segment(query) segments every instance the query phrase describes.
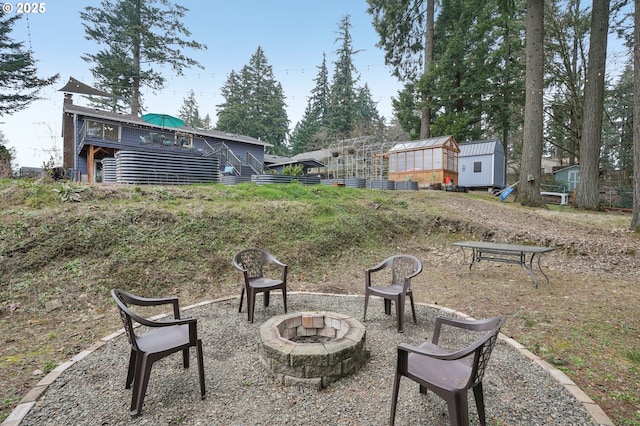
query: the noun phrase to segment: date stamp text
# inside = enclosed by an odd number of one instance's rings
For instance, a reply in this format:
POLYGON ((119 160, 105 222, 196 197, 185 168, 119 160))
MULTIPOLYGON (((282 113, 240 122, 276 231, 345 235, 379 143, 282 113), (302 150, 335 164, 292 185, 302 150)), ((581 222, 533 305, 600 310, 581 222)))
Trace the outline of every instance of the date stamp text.
POLYGON ((4 14, 9 14, 14 12, 17 14, 42 14, 46 12, 46 2, 18 2, 16 3, 1 3, 0 6, 1 9, 4 14))

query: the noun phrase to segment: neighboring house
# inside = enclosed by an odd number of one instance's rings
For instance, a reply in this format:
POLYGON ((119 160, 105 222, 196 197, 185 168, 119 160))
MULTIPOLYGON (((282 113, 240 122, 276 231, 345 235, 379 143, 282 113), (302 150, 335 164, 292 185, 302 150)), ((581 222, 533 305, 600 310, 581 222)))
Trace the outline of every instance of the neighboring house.
POLYGON ((471 188, 504 188, 506 177, 506 158, 504 148, 502 144, 499 140, 484 140, 461 143, 459 145, 460 151, 458 167, 458 185, 471 188))
POLYGON ((565 192, 570 192, 577 188, 579 177, 580 165, 573 165, 555 171, 553 172, 555 181, 560 182, 564 185, 565 189, 564 193, 565 192))
POLYGON ((63 109, 63 165, 74 181, 171 184, 182 184, 219 181, 222 170, 237 175, 263 174, 264 162, 264 150, 269 144, 254 138, 217 131, 191 128, 186 126, 171 128, 150 124, 137 117, 73 105, 71 91, 65 90, 63 109))
POLYGON ((388 179, 394 181, 417 181, 419 186, 427 186, 431 184, 439 184, 448 180, 456 184, 458 180, 458 161, 460 150, 453 136, 441 136, 422 140, 397 143, 384 154, 388 157, 388 179))
POLYGON ((269 165, 265 164, 269 169, 274 171, 279 174, 283 174, 285 167, 290 166, 302 166, 302 175, 322 175, 320 170, 327 167, 323 163, 311 158, 305 159, 288 159, 275 163, 269 165))

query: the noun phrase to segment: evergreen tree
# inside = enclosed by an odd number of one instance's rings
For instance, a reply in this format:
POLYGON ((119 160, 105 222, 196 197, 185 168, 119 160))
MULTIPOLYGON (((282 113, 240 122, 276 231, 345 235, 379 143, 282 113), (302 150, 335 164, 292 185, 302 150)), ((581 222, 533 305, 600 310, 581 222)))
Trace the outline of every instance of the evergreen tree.
POLYGON ((359 52, 352 48, 352 40, 350 32, 350 16, 346 15, 340 22, 338 34, 336 41, 341 43, 336 52, 337 58, 335 62, 335 69, 330 88, 329 107, 325 122, 329 137, 345 139, 357 137, 378 132, 382 123, 368 87, 358 88, 359 74, 353 63, 353 56, 359 52))
MULTIPOLYGON (((200 117, 199 109, 197 100, 196 100, 194 91, 192 89, 188 95, 183 101, 183 104, 179 112, 178 116, 184 121, 186 125, 193 127, 206 129, 209 128, 205 122, 205 120, 200 117)), ((209 126, 210 124, 210 118, 209 120, 209 126)))
MULTIPOLYGON (((434 44, 435 0, 409 0, 400 2, 396 0, 367 0, 369 7, 367 11, 373 16, 373 25, 380 38, 377 46, 385 50, 385 64, 392 66, 392 73, 402 81, 411 85, 404 88, 400 98, 408 99, 406 89, 410 88, 417 89, 414 83, 429 74, 432 67, 434 52, 434 44)), ((411 104, 420 118, 419 137, 423 139, 429 138, 431 134, 431 110, 427 102, 428 94, 424 86, 420 86, 421 92, 410 96, 416 100, 411 104)), ((406 111, 401 113, 408 119, 411 112, 406 111)), ((412 128, 405 128, 409 133, 413 133, 412 128)), ((414 120, 401 120, 407 124, 414 120)))
POLYGON ((610 10, 610 0, 594 0, 591 15, 591 25, 587 71, 587 76, 585 80, 584 109, 582 128, 582 137, 580 145, 580 176, 576 193, 576 201, 578 208, 595 210, 599 208, 600 201, 599 190, 599 181, 600 171, 599 162, 601 150, 601 144, 605 81, 606 57, 610 10))
POLYGON ((313 88, 302 118, 296 125, 291 135, 290 141, 292 154, 297 154, 299 153, 322 148, 324 145, 326 133, 326 119, 328 115, 329 105, 329 80, 325 53, 323 55, 322 63, 318 68, 318 73, 315 79, 315 87, 313 88))
POLYGON ((288 149, 285 143, 288 132, 289 121, 287 117, 285 99, 281 83, 276 81, 273 72, 261 47, 251 56, 248 64, 244 66, 239 73, 232 71, 220 91, 225 100, 222 104, 218 105, 218 120, 216 126, 218 130, 251 136, 272 144, 269 150, 270 154, 283 155, 288 154, 288 149))
POLYGON ((546 114, 549 119, 545 132, 545 140, 552 145, 555 156, 561 160, 567 159, 567 165, 574 165, 579 158, 579 150, 583 110, 584 79, 586 72, 586 45, 589 28, 589 12, 580 8, 581 0, 570 0, 566 3, 555 0, 548 3, 545 12, 545 29, 546 39, 545 54, 546 76, 545 85, 554 95, 549 105, 545 107, 546 114))
POLYGON ((15 156, 14 148, 6 148, 6 141, 5 136, 0 130, 0 178, 8 178, 12 176, 12 163, 15 156))
POLYGON ((526 33, 526 81, 525 114, 522 153, 519 183, 517 189, 517 199, 523 206, 536 207, 546 206, 540 194, 541 163, 543 140, 543 95, 544 73, 544 2, 539 0, 527 0, 526 33))
POLYGON ((408 136, 409 140, 418 140, 421 136, 420 132, 421 126, 421 117, 419 113, 421 101, 417 93, 416 84, 409 81, 398 94, 397 98, 392 98, 392 106, 395 113, 395 118, 398 124, 408 136))
POLYGON ((357 91, 356 106, 356 115, 355 120, 359 135, 354 135, 352 136, 379 135, 384 131, 384 120, 381 118, 377 109, 377 105, 374 101, 369 86, 365 82, 365 85, 357 91))
POLYGON ((611 170, 617 169, 626 171, 632 177, 634 168, 633 153, 633 105, 634 101, 633 90, 633 63, 628 63, 617 83, 608 94, 605 107, 607 119, 603 124, 603 154, 601 161, 602 169, 611 170))
POLYGON ((354 107, 357 102, 356 82, 360 79, 353 63, 352 56, 356 53, 353 49, 350 31, 351 24, 349 14, 342 18, 339 24, 338 36, 336 42, 342 43, 336 51, 337 57, 335 63, 335 69, 332 80, 330 91, 329 113, 327 119, 327 125, 330 135, 338 138, 345 139, 350 138, 356 125, 356 112, 354 107))
POLYGON ((21 15, 16 15, 7 18, 4 12, 0 9, 0 85, 2 89, 0 96, 0 117, 14 113, 25 108, 34 101, 41 99, 39 95, 41 89, 54 83, 58 79, 58 74, 47 78, 40 78, 36 76, 36 63, 31 51, 25 50, 22 42, 15 42, 10 36, 13 26, 21 15))
MULTIPOLYGON (((206 49, 205 45, 185 38, 191 35, 182 22, 188 9, 172 3, 168 0, 102 0, 100 7, 87 6, 80 14, 85 30, 86 38, 104 47, 97 53, 84 55, 83 60, 94 64, 92 71, 99 87, 121 97, 130 107, 131 114, 136 116, 142 111, 141 90, 145 86, 157 90, 163 89, 166 81, 160 72, 154 70, 153 65, 169 65, 177 75, 182 75, 184 69, 193 66, 200 66, 198 62, 185 55, 182 49, 206 49)), ((122 105, 112 104, 110 109, 119 110, 122 105)))

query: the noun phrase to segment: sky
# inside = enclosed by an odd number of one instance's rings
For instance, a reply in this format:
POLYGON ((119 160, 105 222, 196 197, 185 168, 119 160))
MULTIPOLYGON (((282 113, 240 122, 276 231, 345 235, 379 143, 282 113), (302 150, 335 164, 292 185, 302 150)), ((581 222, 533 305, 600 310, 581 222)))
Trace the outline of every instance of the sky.
MULTIPOLYGON (((291 130, 302 117, 324 54, 326 53, 328 72, 333 75, 339 23, 344 16, 350 15, 352 46, 358 53, 352 58, 360 76, 359 86, 368 85, 380 114, 390 121, 392 117, 391 98, 396 96, 402 86, 384 63, 384 52, 375 46, 379 38, 372 25, 372 18, 367 12, 367 0, 169 0, 189 9, 183 21, 195 40, 208 46, 206 50, 185 50, 185 54, 199 62, 204 68, 187 69, 182 77, 167 69, 163 74, 167 81, 165 88, 158 92, 143 90, 143 101, 147 112, 177 115, 190 91, 194 91, 201 116, 209 115, 215 124, 218 105, 225 101, 219 94, 231 71, 240 71, 260 45, 273 70, 275 79, 282 84, 291 130)), ((9 36, 33 51, 39 76, 43 78, 59 73, 59 80, 41 92, 42 100, 35 101, 26 110, 0 118, 0 130, 5 135, 6 146, 16 150, 16 162, 19 167, 40 167, 52 157, 60 156, 62 151, 62 113, 63 93, 59 91, 71 76, 91 86, 94 82, 90 70, 91 64, 82 60, 81 55, 98 52, 95 42, 86 40, 79 12, 88 6, 100 7, 100 0, 50 0, 39 4, 44 5, 44 13, 24 14, 15 24, 9 36)), ((624 66, 627 57, 612 47, 621 44, 611 35, 609 43, 608 73, 624 66)), ((76 93, 73 98, 75 104, 87 106, 87 99, 76 93)), ((15 14, 19 2, 0 0, 0 4, 11 5, 15 14)))
MULTIPOLYGON (((359 51, 352 59, 360 75, 359 87, 368 84, 381 115, 392 119, 391 99, 401 89, 401 85, 384 64, 384 52, 375 46, 378 39, 364 0, 171 0, 189 9, 183 21, 195 40, 208 46, 203 51, 185 50, 186 54, 205 67, 187 69, 184 76, 176 76, 170 69, 163 73, 168 82, 161 92, 143 91, 143 101, 147 111, 177 115, 190 90, 194 91, 201 116, 209 115, 216 122, 216 106, 224 101, 219 93, 231 70, 239 71, 260 46, 273 70, 275 79, 282 84, 291 130, 302 117, 324 54, 326 53, 328 72, 333 75, 339 23, 344 16, 350 15, 352 48, 359 51)), ((82 54, 98 52, 98 46, 84 38, 84 30, 79 13, 87 6, 100 6, 100 0, 48 0, 43 13, 23 15, 15 24, 9 36, 15 41, 24 42, 24 46, 33 50, 39 77, 47 77, 59 73, 59 80, 40 94, 44 99, 33 102, 26 110, 0 118, 0 129, 4 134, 7 147, 15 147, 18 167, 41 167, 52 155, 53 150, 62 153, 62 114, 63 94, 60 90, 71 76, 91 86, 94 82, 90 70, 91 64, 81 59, 82 54)), ((88 102, 80 94, 74 94, 74 104, 86 106, 88 102)), ((10 2, 14 14, 19 2, 10 2)))

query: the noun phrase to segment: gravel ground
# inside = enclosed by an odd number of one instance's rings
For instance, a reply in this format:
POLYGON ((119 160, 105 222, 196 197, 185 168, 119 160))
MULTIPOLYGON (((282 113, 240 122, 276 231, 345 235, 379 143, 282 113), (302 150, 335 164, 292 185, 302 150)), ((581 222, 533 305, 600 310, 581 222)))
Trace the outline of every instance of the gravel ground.
MULTIPOLYGON (((258 358, 259 325, 272 316, 283 314, 281 298, 273 294, 270 308, 265 309, 258 298, 254 325, 246 321, 246 306, 242 313, 237 312, 237 299, 217 302, 191 309, 184 314, 198 318, 199 334, 203 341, 207 395, 205 400, 200 399, 194 349, 191 354, 191 369, 183 370, 179 353, 154 364, 142 415, 132 419, 128 413, 131 391, 124 388, 129 352, 129 348, 123 335, 114 339, 67 369, 48 389, 22 421, 21 425, 174 425, 388 425, 397 344, 403 342, 418 344, 431 336, 437 309, 417 304, 418 326, 407 321, 404 334, 396 333, 395 317, 385 316, 381 299, 372 299, 368 310, 366 344, 371 353, 368 363, 356 374, 338 381, 321 391, 300 387, 285 387, 273 378, 258 358)), ((488 425, 596 425, 584 407, 540 366, 525 357, 504 341, 499 339, 483 382, 488 425)), ((445 402, 431 393, 421 396, 415 383, 402 378, 396 425, 449 425, 445 402)), ((347 314, 361 321, 363 310, 363 297, 294 293, 289 296, 289 312, 323 310, 347 314)), ((469 397, 471 424, 479 424, 471 391, 469 397)), ((463 344, 458 335, 450 344, 463 344)))

